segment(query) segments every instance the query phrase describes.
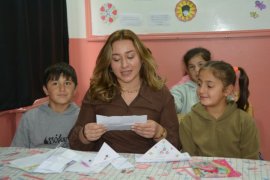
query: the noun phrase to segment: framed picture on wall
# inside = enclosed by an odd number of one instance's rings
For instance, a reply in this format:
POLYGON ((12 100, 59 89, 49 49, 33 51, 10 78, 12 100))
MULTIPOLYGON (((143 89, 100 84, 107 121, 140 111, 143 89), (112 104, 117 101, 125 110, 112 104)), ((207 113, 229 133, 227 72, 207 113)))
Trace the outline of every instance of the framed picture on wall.
POLYGON ((115 0, 85 0, 88 40, 103 40, 111 33, 119 29, 130 29, 141 36, 144 39, 152 39, 203 38, 253 36, 257 36, 259 31, 264 34, 269 35, 270 27, 269 21, 270 17, 268 6, 270 6, 270 0, 264 1, 254 1, 236 0, 219 1, 211 0, 207 1, 191 0, 172 0, 168 1, 160 0, 127 0, 123 1, 115 0))

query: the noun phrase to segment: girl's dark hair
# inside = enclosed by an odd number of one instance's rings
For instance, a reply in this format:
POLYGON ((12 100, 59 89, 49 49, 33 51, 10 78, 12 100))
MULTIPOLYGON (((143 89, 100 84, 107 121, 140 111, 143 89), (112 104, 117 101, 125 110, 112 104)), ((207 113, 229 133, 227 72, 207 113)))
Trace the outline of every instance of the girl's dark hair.
POLYGON ((249 107, 248 99, 250 94, 248 87, 249 85, 249 79, 244 69, 240 67, 238 67, 239 72, 240 70, 239 85, 239 98, 237 102, 239 108, 243 109, 243 110, 247 111, 247 110, 249 107))
MULTIPOLYGON (((233 67, 229 64, 223 61, 208 61, 200 70, 200 71, 204 69, 209 69, 213 74, 216 78, 220 79, 223 83, 224 87, 226 87, 229 85, 235 85, 236 81, 236 73, 233 67)), ((245 111, 249 108, 248 98, 250 93, 248 88, 249 84, 249 79, 244 69, 240 67, 238 67, 239 73, 240 71, 239 82, 239 97, 236 103, 237 103, 238 108, 239 108, 245 111)))
POLYGON ((196 47, 198 48, 189 49, 191 50, 187 51, 183 58, 184 62, 187 68, 188 64, 188 63, 190 60, 191 59, 196 56, 200 56, 206 61, 210 61, 211 59, 211 55, 210 51, 207 50, 207 49, 200 47, 196 47))
POLYGON ((74 83, 76 87, 78 83, 77 81, 77 77, 76 72, 74 68, 68 64, 64 62, 59 62, 61 63, 57 63, 47 68, 44 73, 43 80, 43 85, 46 87, 49 80, 58 80, 60 77, 62 75, 68 79, 71 78, 71 79, 74 83))

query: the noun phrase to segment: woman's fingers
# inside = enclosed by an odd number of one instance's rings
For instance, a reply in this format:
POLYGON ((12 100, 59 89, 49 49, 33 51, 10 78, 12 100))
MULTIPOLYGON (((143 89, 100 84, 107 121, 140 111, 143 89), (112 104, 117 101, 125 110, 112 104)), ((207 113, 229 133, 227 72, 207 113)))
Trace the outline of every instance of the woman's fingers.
POLYGON ((101 125, 94 123, 89 123, 85 125, 85 127, 84 131, 85 135, 89 141, 93 141, 97 140, 107 131, 105 127, 102 125, 101 125))
POLYGON ((139 135, 144 137, 147 138, 153 138, 156 133, 156 130, 158 125, 155 121, 151 120, 147 120, 147 122, 146 123, 142 123, 134 124, 132 127, 132 131, 133 131, 139 135))

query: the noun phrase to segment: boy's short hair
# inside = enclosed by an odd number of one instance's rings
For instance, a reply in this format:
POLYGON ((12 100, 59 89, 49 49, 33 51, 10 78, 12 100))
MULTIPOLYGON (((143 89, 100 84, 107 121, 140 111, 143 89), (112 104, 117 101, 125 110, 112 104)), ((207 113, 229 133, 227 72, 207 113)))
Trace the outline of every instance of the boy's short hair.
POLYGON ((77 84, 77 77, 76 72, 74 68, 68 64, 64 62, 59 62, 61 63, 57 63, 47 68, 46 69, 44 73, 43 80, 43 85, 46 86, 47 86, 48 81, 53 80, 58 80, 60 77, 62 75, 68 79, 71 78, 75 85, 76 88, 77 84))
POLYGON ((187 54, 185 54, 183 59, 186 66, 186 67, 188 66, 188 62, 194 57, 196 56, 200 56, 206 61, 210 61, 211 59, 211 55, 210 51, 209 51, 206 49, 201 47, 197 47, 197 48, 190 49, 190 50, 185 53, 187 54))

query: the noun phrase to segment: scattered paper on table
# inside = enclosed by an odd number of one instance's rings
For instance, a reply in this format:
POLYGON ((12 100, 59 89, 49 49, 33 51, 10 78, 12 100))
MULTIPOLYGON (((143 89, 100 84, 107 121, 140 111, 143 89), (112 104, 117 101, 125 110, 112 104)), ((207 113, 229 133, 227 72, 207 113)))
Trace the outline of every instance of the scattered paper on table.
POLYGON ((90 152, 92 153, 86 152, 78 152, 81 156, 82 154, 82 159, 79 161, 78 161, 71 165, 66 168, 65 171, 81 173, 89 173, 91 171, 90 168, 91 163, 94 159, 97 153, 90 152))
POLYGON ((63 149, 59 150, 61 148, 57 148, 54 153, 39 165, 34 171, 34 172, 45 173, 60 173, 67 167, 71 165, 77 161, 80 161, 81 157, 82 159, 81 155, 78 154, 73 151, 68 149, 64 149, 64 152, 63 149))
POLYGON ((91 170, 96 173, 100 172, 101 171, 115 159, 119 157, 120 157, 119 154, 114 151, 107 143, 103 143, 103 144, 90 166, 91 166, 91 170))
POLYGON ((11 161, 10 162, 10 166, 13 167, 21 169, 25 171, 32 172, 47 158, 54 152, 54 150, 50 150, 50 151, 40 154, 38 154, 22 158, 11 161))
MULTIPOLYGON (((24 158, 14 160, 10 162, 10 166, 18 168, 25 170, 29 172, 50 173, 59 173, 65 171, 85 173, 98 173, 111 164, 117 169, 128 169, 134 167, 128 160, 121 156, 116 152, 107 144, 104 142, 98 153, 94 154, 83 152, 62 148, 57 148, 49 151, 45 153, 39 154, 24 158)), ((162 139, 157 143, 143 155, 136 155, 135 158, 136 162, 160 162, 179 161, 183 161, 190 160, 190 157, 188 153, 182 153, 179 151, 170 143, 166 139, 162 139)))
POLYGON ((133 167, 133 165, 128 162, 125 158, 121 156, 110 147, 107 143, 103 143, 103 144, 98 153, 93 157, 89 158, 85 158, 85 155, 81 160, 81 162, 77 162, 73 164, 66 169, 66 171, 74 172, 87 173, 98 173, 100 172, 110 164, 111 164, 117 169, 127 169, 133 167))
POLYGON ((125 158, 121 156, 117 158, 118 159, 113 160, 111 164, 117 169, 127 169, 135 167, 125 158))
POLYGON ((165 139, 162 139, 157 143, 143 155, 136 155, 136 162, 160 162, 179 161, 185 161, 190 160, 191 156, 187 153, 182 153, 175 148, 170 142, 165 139))
POLYGON ((66 167, 70 165, 74 162, 78 161, 82 158, 79 154, 75 153, 75 151, 63 148, 59 148, 53 149, 45 153, 38 154, 31 156, 14 160, 10 162, 10 166, 24 170, 28 172, 51 173, 59 173, 63 171, 66 167))

